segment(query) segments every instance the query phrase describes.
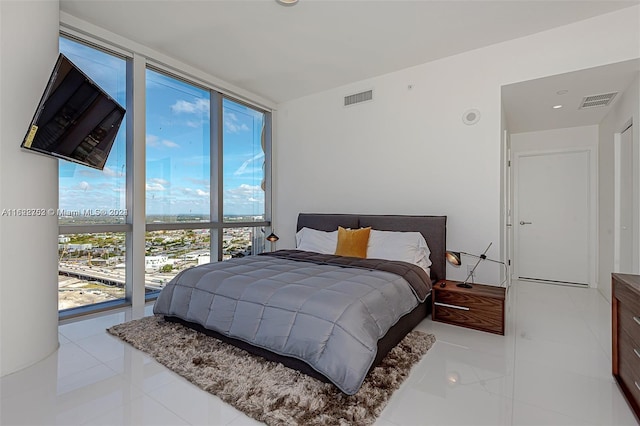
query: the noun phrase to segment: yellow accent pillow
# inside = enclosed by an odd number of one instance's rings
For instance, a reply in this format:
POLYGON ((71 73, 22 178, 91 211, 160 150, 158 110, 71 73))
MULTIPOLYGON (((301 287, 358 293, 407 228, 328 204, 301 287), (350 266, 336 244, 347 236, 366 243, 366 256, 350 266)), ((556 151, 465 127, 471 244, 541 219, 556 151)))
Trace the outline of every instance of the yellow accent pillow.
POLYGON ((362 258, 366 258, 367 254, 367 248, 371 227, 363 228, 353 230, 340 227, 338 229, 338 237, 335 255, 355 257, 362 258))

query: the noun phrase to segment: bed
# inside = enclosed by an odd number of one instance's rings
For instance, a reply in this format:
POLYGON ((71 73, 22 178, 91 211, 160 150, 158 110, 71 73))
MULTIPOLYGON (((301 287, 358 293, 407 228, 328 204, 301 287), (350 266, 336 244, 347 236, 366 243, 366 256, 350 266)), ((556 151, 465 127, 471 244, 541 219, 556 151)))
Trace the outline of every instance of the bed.
POLYGON ((347 395, 356 393, 367 374, 402 338, 430 313, 430 291, 432 283, 445 278, 446 216, 433 216, 322 214, 300 213, 296 231, 314 230, 329 233, 340 227, 355 230, 368 227, 380 231, 396 231, 390 234, 419 232, 428 245, 430 263, 427 274, 421 266, 406 262, 336 256, 304 250, 284 250, 204 265, 183 271, 164 287, 154 306, 154 313, 170 321, 176 321, 270 360, 276 361, 323 381, 332 383, 347 395))

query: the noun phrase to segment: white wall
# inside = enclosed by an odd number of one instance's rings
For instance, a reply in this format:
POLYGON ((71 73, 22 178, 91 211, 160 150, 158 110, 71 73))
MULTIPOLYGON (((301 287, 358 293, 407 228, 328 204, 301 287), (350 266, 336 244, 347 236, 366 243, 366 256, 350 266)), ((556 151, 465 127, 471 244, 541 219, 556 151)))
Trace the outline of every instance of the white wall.
MULTIPOLYGON (((281 104, 275 117, 279 135, 275 141, 274 208, 275 227, 280 237, 278 248, 293 247, 296 217, 299 212, 389 213, 402 214, 443 214, 448 216, 448 248, 474 253, 482 252, 489 242, 495 243, 488 256, 501 257, 501 86, 513 83, 640 57, 639 6, 630 8, 545 32, 476 50, 281 104), (374 89, 374 101, 346 108, 342 106, 343 96, 368 89, 374 89), (483 116, 476 125, 464 125, 460 116, 469 108, 478 108, 483 116)), ((478 281, 499 283, 499 268, 485 261, 478 270, 478 281)), ((462 279, 467 268, 452 269, 449 265, 448 277, 462 279)))
MULTIPOLYGON (((20 146, 57 58, 58 50, 58 1, 13 1, 1 0, 0 8, 0 209, 51 208, 57 209, 58 201, 57 185, 58 181, 57 160, 23 151, 20 146)), ((55 351, 58 346, 57 265, 57 220, 56 216, 36 217, 0 216, 0 377, 37 362, 55 351)))
MULTIPOLYGON (((593 243, 589 250, 589 269, 588 273, 590 286, 595 287, 597 283, 597 272, 598 224, 597 220, 598 202, 598 135, 599 129, 598 125, 586 126, 520 133, 510 134, 511 145, 512 173, 516 174, 517 155, 525 153, 535 153, 574 150, 584 150, 589 151, 589 169, 591 173, 589 177, 589 186, 591 190, 589 195, 590 211, 588 223, 590 235, 589 241, 593 243)), ((513 194, 514 204, 518 198, 518 194, 513 194)), ((513 264, 515 270, 517 270, 517 264, 513 264)), ((512 182, 516 181, 512 177, 512 182)))
POLYGON ((598 134, 599 128, 596 124, 589 126, 584 126, 529 132, 511 134, 511 141, 512 155, 519 153, 574 149, 597 149, 598 145, 598 134))
MULTIPOLYGON (((614 162, 615 156, 614 135, 622 131, 629 121, 633 121, 634 182, 640 182, 640 76, 621 94, 621 98, 613 105, 611 111, 600 124, 599 141, 599 270, 599 289, 607 299, 611 300, 611 274, 614 270, 614 212, 615 200, 614 191, 615 171, 614 162)), ((635 198, 633 203, 635 207, 634 216, 637 231, 640 232, 640 190, 637 186, 635 193, 635 198)), ((640 263, 639 244, 640 236, 636 235, 634 241, 634 251, 636 266, 640 263)))

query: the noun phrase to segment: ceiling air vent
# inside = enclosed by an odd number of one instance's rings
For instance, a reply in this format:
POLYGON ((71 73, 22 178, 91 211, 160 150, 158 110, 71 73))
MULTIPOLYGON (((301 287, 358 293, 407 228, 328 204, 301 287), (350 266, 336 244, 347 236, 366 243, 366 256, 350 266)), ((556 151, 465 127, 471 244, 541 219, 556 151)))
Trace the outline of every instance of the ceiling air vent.
POLYGON ((344 106, 350 106, 359 103, 373 100, 373 91, 371 90, 366 91, 350 95, 344 97, 344 106))
POLYGON ((580 105, 579 109, 608 106, 616 96, 618 92, 609 93, 597 95, 593 95, 584 97, 580 105))

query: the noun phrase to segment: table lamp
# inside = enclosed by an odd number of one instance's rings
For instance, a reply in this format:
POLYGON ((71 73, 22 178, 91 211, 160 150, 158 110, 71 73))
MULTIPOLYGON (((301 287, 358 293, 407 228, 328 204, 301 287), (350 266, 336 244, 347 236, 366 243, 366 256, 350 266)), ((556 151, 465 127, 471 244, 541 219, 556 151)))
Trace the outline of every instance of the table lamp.
POLYGON ((467 288, 472 288, 472 285, 468 281, 473 275, 480 262, 486 260, 504 265, 506 271, 506 265, 504 262, 487 258, 486 254, 493 243, 490 243, 483 253, 480 256, 464 252, 446 251, 445 256, 449 263, 455 266, 460 266, 462 262, 461 261, 461 255, 464 255, 476 258, 478 259, 475 265, 470 271, 468 275, 463 282, 457 284, 458 287, 467 288))

